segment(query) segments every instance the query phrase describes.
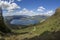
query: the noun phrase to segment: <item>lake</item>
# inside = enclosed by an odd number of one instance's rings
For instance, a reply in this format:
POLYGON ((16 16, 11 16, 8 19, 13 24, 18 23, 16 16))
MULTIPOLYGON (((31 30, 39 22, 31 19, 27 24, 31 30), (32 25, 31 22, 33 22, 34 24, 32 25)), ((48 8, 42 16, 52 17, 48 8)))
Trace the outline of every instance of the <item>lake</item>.
POLYGON ((13 20, 9 23, 16 25, 31 25, 32 24, 33 25, 39 23, 39 21, 37 20, 30 20, 32 19, 28 20, 23 20, 15 19, 13 20))

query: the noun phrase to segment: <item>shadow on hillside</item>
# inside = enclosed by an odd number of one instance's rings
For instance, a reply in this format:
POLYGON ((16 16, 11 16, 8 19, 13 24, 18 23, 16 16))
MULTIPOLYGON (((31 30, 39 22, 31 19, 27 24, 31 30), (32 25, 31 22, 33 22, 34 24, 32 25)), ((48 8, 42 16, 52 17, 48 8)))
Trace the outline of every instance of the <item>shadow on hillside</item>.
POLYGON ((11 32, 13 33, 1 34, 0 35, 4 37, 8 37, 14 35, 19 35, 28 34, 30 32, 27 32, 17 33, 11 32))
POLYGON ((60 40, 60 31, 54 32, 56 31, 52 32, 46 31, 45 32, 38 36, 36 36, 32 38, 28 39, 29 38, 22 39, 25 40, 60 40))
POLYGON ((20 33, 11 33, 11 35, 21 35, 29 33, 30 32, 24 32, 20 33))
POLYGON ((25 25, 27 26, 23 25, 21 25, 19 26, 17 25, 11 26, 10 25, 8 26, 15 30, 19 30, 31 27, 39 25, 40 23, 32 25, 25 25))

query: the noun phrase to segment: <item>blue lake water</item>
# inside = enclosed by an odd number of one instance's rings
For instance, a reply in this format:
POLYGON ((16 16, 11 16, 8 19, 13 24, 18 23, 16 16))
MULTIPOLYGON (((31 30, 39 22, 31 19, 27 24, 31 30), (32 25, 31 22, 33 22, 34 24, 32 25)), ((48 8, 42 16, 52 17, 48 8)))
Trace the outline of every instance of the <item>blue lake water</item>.
POLYGON ((28 25, 33 24, 31 25, 36 24, 40 22, 37 20, 21 20, 15 19, 11 21, 11 24, 20 25, 28 25))

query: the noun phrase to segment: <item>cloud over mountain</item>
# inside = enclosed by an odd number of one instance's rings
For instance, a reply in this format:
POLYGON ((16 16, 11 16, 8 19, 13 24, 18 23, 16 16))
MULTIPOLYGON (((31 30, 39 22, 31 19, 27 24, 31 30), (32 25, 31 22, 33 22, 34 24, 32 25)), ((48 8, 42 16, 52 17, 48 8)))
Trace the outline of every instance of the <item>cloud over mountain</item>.
POLYGON ((46 9, 42 6, 38 7, 37 11, 40 11, 41 12, 45 10, 46 9))
POLYGON ((5 10, 10 11, 8 12, 13 11, 16 9, 21 7, 16 4, 17 3, 11 2, 13 3, 6 1, 0 1, 0 6, 5 10))
MULTIPOLYGON (((13 15, 27 15, 31 16, 38 15, 46 15, 50 16, 53 15, 54 11, 52 10, 48 10, 47 12, 47 10, 44 6, 40 6, 33 10, 32 9, 30 10, 26 8, 22 8, 19 6, 21 5, 16 5, 18 4, 14 2, 15 0, 5 1, 2 1, 0 0, 0 6, 4 9, 2 10, 7 10, 7 12, 3 15, 7 15, 5 16, 10 15, 8 16, 13 15), (22 9, 18 11, 15 11, 16 9, 20 9, 21 8, 22 9), (34 10, 35 10, 35 11, 34 12, 34 10), (13 12, 14 11, 14 14, 13 12)), ((23 1, 21 0, 17 0, 15 1, 23 1)))

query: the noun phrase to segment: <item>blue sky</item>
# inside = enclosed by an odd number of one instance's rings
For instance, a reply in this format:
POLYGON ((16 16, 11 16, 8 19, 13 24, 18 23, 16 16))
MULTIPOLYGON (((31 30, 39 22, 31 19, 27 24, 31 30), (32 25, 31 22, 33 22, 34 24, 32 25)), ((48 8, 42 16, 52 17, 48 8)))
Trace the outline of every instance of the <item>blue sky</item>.
POLYGON ((12 15, 12 14, 14 15, 14 14, 19 15, 19 14, 35 15, 35 14, 40 14, 41 15, 42 14, 43 15, 44 14, 44 15, 50 15, 53 14, 54 11, 55 11, 56 8, 60 7, 60 0, 12 0, 12 1, 9 1, 9 0, 8 1, 3 1, 3 3, 2 3, 2 1, 0 2, 1 5, 4 6, 4 5, 7 5, 5 7, 2 8, 5 10, 3 12, 4 15, 12 15), (10 5, 13 5, 13 6, 10 6, 10 5), (7 12, 6 10, 8 10, 7 12), (4 4, 4 5, 1 4, 4 4), (9 1, 9 2, 8 1, 9 1), (5 4, 4 4, 5 3, 5 4), (9 4, 9 5, 8 4, 9 4), (16 6, 16 7, 15 7, 16 6), (9 12, 8 11, 9 11, 9 12), (19 12, 19 13, 18 13, 19 12))
POLYGON ((54 10, 58 7, 60 7, 60 0, 22 0, 21 2, 15 1, 17 4, 23 8, 31 9, 35 9, 40 6, 43 6, 49 10, 50 9, 54 10))

